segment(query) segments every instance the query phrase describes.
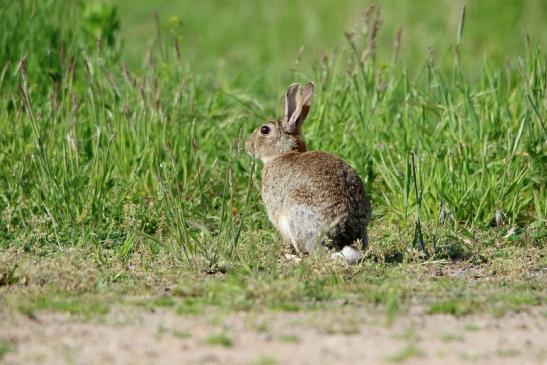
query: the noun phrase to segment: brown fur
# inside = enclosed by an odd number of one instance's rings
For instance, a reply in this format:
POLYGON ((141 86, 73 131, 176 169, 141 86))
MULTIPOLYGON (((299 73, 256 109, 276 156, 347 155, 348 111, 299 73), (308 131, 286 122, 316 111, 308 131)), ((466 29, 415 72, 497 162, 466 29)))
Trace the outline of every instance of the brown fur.
POLYGON ((297 84, 290 85, 286 99, 285 116, 279 120, 265 122, 249 138, 246 143, 246 148, 249 153, 264 162, 262 177, 262 198, 266 206, 270 220, 282 235, 285 241, 301 252, 312 252, 320 243, 330 244, 339 250, 359 239, 365 248, 367 243, 367 227, 371 213, 371 206, 360 178, 353 168, 335 156, 324 152, 316 151, 306 152, 305 142, 300 133, 302 124, 310 108, 314 84, 308 83, 303 92, 297 84), (260 129, 266 125, 271 131, 265 136, 260 129))

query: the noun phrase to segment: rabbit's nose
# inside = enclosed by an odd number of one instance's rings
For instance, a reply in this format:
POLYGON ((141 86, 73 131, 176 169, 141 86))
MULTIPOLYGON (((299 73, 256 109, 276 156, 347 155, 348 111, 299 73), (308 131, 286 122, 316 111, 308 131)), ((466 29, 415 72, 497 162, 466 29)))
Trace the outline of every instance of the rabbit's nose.
POLYGON ((254 147, 251 139, 248 139, 245 143, 245 151, 251 155, 255 154, 254 153, 254 147))

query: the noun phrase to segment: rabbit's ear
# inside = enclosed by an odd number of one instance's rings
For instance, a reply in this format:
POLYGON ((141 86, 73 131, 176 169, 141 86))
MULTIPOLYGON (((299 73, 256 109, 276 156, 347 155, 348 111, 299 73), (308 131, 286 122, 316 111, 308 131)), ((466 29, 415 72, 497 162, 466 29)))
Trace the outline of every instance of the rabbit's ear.
POLYGON ((302 108, 301 113, 299 118, 301 123, 305 120, 309 112, 311 106, 314 89, 314 83, 310 80, 305 86, 302 92, 302 108))
POLYGON ((293 133, 298 132, 308 113, 310 108, 314 89, 314 84, 310 81, 305 86, 303 90, 299 84, 291 84, 288 89, 285 100, 285 110, 284 127, 288 133, 293 133))
POLYGON ((301 87, 299 83, 294 83, 289 86, 285 98, 285 105, 284 126, 286 130, 290 132, 294 132, 293 128, 295 124, 301 113, 302 107, 302 96, 301 87))

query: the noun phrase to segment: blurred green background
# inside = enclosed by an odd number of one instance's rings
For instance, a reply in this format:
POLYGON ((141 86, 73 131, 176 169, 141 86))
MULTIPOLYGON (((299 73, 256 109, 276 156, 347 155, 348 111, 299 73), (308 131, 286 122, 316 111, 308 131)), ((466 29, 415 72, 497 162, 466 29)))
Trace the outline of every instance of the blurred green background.
POLYGON ((469 72, 479 68, 477 62, 483 60, 500 65, 515 55, 524 53, 526 35, 543 46, 547 41, 547 0, 487 0, 473 1, 443 0, 404 1, 310 0, 292 1, 286 0, 268 1, 240 0, 175 1, 113 0, 112 4, 118 6, 121 19, 121 35, 125 43, 124 57, 129 64, 138 65, 145 63, 146 50, 153 44, 156 33, 156 11, 162 24, 179 37, 183 54, 197 73, 210 72, 219 79, 240 81, 240 85, 272 85, 278 89, 294 78, 294 70, 306 72, 307 68, 299 66, 316 63, 323 52, 329 53, 345 42, 344 32, 360 30, 360 22, 366 9, 373 4, 380 8, 382 25, 378 35, 379 60, 386 63, 391 61, 395 35, 398 29, 403 29, 399 60, 409 67, 420 67, 426 62, 431 46, 438 61, 448 67, 454 62, 450 48, 456 41, 462 6, 467 5, 464 33, 461 48, 463 65, 469 72))

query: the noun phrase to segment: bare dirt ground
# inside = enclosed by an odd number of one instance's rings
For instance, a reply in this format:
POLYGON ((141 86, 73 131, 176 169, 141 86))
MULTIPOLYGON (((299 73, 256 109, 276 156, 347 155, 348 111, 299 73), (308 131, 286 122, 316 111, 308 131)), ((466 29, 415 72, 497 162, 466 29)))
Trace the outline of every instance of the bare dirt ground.
POLYGON ((330 310, 295 313, 278 312, 221 314, 217 311, 198 316, 180 316, 167 309, 151 310, 140 308, 117 307, 104 317, 88 320, 61 313, 41 312, 33 319, 20 314, 0 317, 0 337, 8 340, 12 348, 1 360, 6 364, 261 364, 384 364, 394 363, 417 364, 547 364, 547 323, 546 308, 535 308, 519 313, 510 313, 499 319, 485 313, 458 318, 448 315, 427 315, 418 308, 387 323, 385 315, 362 308, 350 308, 341 306, 339 311, 330 310))

